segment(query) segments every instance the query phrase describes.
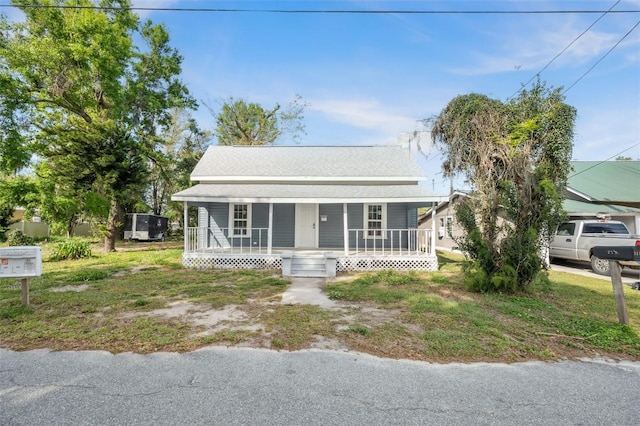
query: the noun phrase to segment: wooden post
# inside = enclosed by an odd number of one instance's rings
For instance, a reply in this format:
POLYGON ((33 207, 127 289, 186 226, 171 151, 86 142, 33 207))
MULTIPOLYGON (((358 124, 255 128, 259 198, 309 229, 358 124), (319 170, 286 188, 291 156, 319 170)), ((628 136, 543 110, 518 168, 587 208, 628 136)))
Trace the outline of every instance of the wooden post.
POLYGON ((21 283, 22 281, 22 296, 21 294, 22 301, 22 305, 25 306, 29 306, 29 288, 28 279, 26 278, 22 278, 21 283))
MULTIPOLYGON (((430 240, 430 249, 427 253, 431 255, 436 255, 436 220, 437 210, 436 212, 437 205, 434 201, 432 204, 432 211, 431 220, 432 222, 430 240)), ((446 233, 446 228, 445 231, 446 233)))
POLYGON ((616 260, 609 260, 612 284, 616 303, 618 318, 620 324, 629 324, 629 317, 625 299, 624 297, 622 280, 621 275, 622 267, 616 260))
MULTIPOLYGON (((270 255, 272 254, 273 229, 273 228, 274 206, 272 202, 270 204, 269 202, 268 234, 268 242, 267 240, 268 245, 267 254, 270 255)), ((262 242, 259 243, 262 244, 262 242)))
POLYGON ((184 243, 184 253, 188 253, 191 245, 191 243, 189 240, 189 236, 188 209, 188 202, 184 200, 183 213, 183 219, 184 223, 183 227, 184 243))
MULTIPOLYGON (((348 219, 348 207, 347 203, 343 203, 343 239, 344 251, 344 255, 347 256, 349 255, 349 242, 348 219)), ((356 236, 356 241, 357 239, 357 234, 356 236)))

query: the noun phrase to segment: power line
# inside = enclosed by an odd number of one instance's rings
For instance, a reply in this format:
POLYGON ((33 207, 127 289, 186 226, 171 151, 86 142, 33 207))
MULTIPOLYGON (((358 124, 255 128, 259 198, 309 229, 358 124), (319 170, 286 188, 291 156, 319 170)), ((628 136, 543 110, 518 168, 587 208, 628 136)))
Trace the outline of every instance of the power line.
MULTIPOLYGON (((586 29, 579 35, 575 38, 561 51, 553 58, 539 71, 528 80, 522 87, 527 87, 532 80, 537 77, 543 72, 559 57, 563 54, 578 40, 585 34, 597 23, 605 16, 609 13, 619 4, 621 0, 619 0, 599 17, 586 29)), ((522 89, 519 89, 510 96, 507 100, 512 98, 522 89)))
POLYGON ((581 76, 572 84, 561 93, 564 94, 573 87, 580 81, 588 74, 603 60, 632 32, 640 25, 640 21, 639 21, 613 46, 581 76))
POLYGON ((616 154, 615 154, 610 157, 595 164, 568 177, 568 178, 572 178, 578 175, 596 167, 616 157, 617 157, 635 147, 640 146, 640 143, 637 143, 633 145, 616 154))
MULTIPOLYGON (((131 10, 136 11, 193 12, 222 13, 258 13, 281 14, 350 14, 371 15, 394 14, 417 15, 476 14, 501 14, 505 15, 518 14, 591 14, 605 13, 609 11, 597 10, 586 10, 582 9, 574 10, 451 10, 447 11, 435 10, 365 10, 343 9, 262 9, 214 8, 156 7, 149 7, 133 6, 126 8, 122 7, 102 6, 60 5, 2 4, 0 8, 5 7, 51 9, 89 9, 111 11, 131 10)), ((640 13, 640 10, 618 10, 609 12, 618 14, 633 13, 640 13)))

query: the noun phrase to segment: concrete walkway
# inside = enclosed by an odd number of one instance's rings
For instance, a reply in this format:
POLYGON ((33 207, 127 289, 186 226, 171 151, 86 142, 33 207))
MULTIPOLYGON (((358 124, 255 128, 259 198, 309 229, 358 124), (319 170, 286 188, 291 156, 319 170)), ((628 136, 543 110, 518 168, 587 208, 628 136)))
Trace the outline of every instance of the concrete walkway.
POLYGON ((305 304, 318 305, 324 309, 332 309, 337 307, 336 302, 330 300, 324 292, 323 288, 326 282, 326 278, 312 278, 292 277, 290 279, 292 284, 287 289, 283 295, 281 304, 305 304))

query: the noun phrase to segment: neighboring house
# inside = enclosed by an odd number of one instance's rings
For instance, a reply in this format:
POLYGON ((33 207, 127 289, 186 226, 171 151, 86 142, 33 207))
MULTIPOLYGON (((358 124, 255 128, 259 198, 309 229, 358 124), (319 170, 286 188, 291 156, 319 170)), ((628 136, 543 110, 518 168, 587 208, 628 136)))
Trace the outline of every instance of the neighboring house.
POLYGON ((464 232, 463 228, 456 223, 455 216, 455 205, 463 198, 467 196, 467 193, 462 191, 456 191, 450 195, 448 199, 438 204, 435 209, 430 209, 424 214, 419 217, 419 227, 423 229, 435 229, 436 241, 435 245, 437 249, 454 250, 458 248, 454 238, 462 236, 464 232))
POLYGON ((572 161, 573 171, 569 174, 564 207, 571 219, 595 218, 596 214, 602 213, 610 215, 611 219, 624 222, 631 233, 640 233, 640 161, 572 161))
POLYGON ((306 147, 302 146, 211 146, 192 172, 191 180, 199 183, 172 196, 172 200, 184 202, 185 222, 189 206, 198 207, 198 227, 185 229, 185 246, 182 264, 192 267, 282 268, 284 275, 325 276, 348 270, 409 269, 435 270, 438 266, 430 230, 418 229, 417 208, 434 205, 448 197, 433 193, 421 183, 427 179, 409 147, 393 146, 306 147))
MULTIPOLYGON (((563 206, 570 219, 592 219, 602 214, 609 216, 611 220, 623 221, 631 233, 640 233, 640 161, 572 161, 573 170, 569 175, 563 206)), ((452 237, 459 236, 465 231, 455 222, 455 205, 461 197, 467 196, 465 191, 456 191, 446 200, 437 205, 435 209, 436 249, 455 249, 456 245, 452 237)), ((434 212, 429 210, 419 218, 420 228, 432 229, 434 212)))

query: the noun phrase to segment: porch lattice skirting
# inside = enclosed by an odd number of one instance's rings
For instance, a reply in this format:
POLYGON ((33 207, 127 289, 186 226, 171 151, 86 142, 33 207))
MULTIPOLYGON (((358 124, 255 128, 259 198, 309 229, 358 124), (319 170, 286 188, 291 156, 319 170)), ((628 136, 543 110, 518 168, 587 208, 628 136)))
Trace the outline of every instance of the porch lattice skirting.
POLYGON ((438 270, 438 261, 436 256, 381 256, 361 257, 337 257, 336 269, 341 272, 352 271, 365 271, 388 270, 407 271, 411 270, 434 271, 438 270))
MULTIPOLYGON (((391 270, 406 271, 412 270, 433 271, 438 270, 438 261, 436 256, 423 255, 420 256, 337 256, 336 261, 336 268, 337 272, 391 270)), ((184 267, 204 269, 282 269, 282 259, 280 255, 215 255, 199 253, 184 253, 182 260, 184 267)))
POLYGON ((278 255, 244 255, 240 256, 234 255, 216 255, 197 253, 184 253, 182 259, 183 266, 191 268, 206 269, 216 268, 217 269, 282 269, 282 258, 278 255))

